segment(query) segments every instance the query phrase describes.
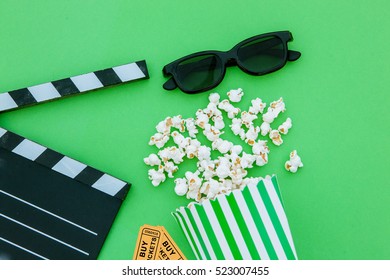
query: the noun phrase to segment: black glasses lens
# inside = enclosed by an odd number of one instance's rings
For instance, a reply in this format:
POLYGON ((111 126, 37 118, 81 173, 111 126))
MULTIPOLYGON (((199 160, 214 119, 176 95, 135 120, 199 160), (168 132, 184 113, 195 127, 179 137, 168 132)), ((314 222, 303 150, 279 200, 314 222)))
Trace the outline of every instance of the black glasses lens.
POLYGON ((211 54, 209 55, 202 55, 191 58, 183 61, 179 63, 176 69, 176 80, 179 85, 183 90, 192 91, 196 91, 201 90, 214 85, 222 78, 223 70, 221 60, 215 55, 211 54))
POLYGON ((286 59, 286 51, 285 46, 283 42, 279 37, 271 36, 257 39, 247 43, 241 46, 238 51, 238 56, 239 64, 244 68, 251 72, 255 73, 262 74, 269 72, 276 69, 284 64, 286 59))

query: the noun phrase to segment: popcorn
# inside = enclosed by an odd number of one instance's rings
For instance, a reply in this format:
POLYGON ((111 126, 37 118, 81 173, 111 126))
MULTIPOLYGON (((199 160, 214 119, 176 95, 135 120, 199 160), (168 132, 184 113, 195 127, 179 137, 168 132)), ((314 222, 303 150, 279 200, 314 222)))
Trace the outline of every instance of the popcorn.
POLYGON ((171 128, 173 124, 172 119, 171 117, 167 117, 166 119, 158 123, 158 125, 156 127, 157 132, 161 133, 162 134, 166 134, 170 133, 171 128))
POLYGON ((151 180, 153 186, 157 187, 160 183, 164 182, 166 178, 165 174, 164 173, 163 174, 164 170, 163 166, 160 165, 158 170, 152 169, 151 168, 148 172, 149 179, 151 180))
POLYGON ((195 125, 195 120, 193 118, 189 118, 185 120, 185 124, 190 137, 195 138, 196 138, 196 134, 198 133, 198 130, 195 125))
POLYGON ((172 126, 177 129, 181 132, 184 132, 185 130, 185 124, 184 126, 185 120, 183 120, 181 115, 177 115, 179 116, 174 116, 172 119, 172 126))
POLYGON ((184 178, 179 178, 174 181, 175 185, 175 189, 174 187, 175 192, 178 196, 182 196, 186 195, 187 191, 188 191, 188 187, 187 180, 184 178))
POLYGON ((209 147, 205 146, 201 146, 198 148, 198 152, 197 156, 200 161, 205 160, 210 160, 211 158, 211 149, 209 147))
POLYGON ((245 133, 246 143, 247 143, 252 146, 255 142, 258 137, 259 131, 260 133, 260 129, 261 128, 257 127, 250 126, 249 130, 245 133))
POLYGON ((272 141, 275 145, 280 146, 283 142, 283 141, 280 134, 278 130, 272 130, 269 134, 269 136, 272 141))
POLYGON ((262 137, 263 136, 265 136, 272 130, 270 125, 269 123, 264 121, 261 125, 260 128, 262 137))
POLYGON ((176 171, 177 173, 178 168, 179 167, 175 166, 173 162, 165 162, 164 165, 164 170, 167 174, 169 178, 173 178, 173 175, 176 171))
POLYGON ((248 168, 252 168, 253 166, 253 164, 256 160, 256 156, 243 152, 243 154, 241 158, 241 167, 245 169, 248 168))
POLYGON ((263 103, 261 99, 259 98, 257 98, 253 100, 252 99, 251 104, 252 104, 249 109, 248 112, 252 114, 256 114, 263 113, 265 106, 266 108, 266 103, 263 103))
POLYGON ((214 123, 214 127, 219 130, 222 130, 225 126, 225 122, 224 124, 223 117, 221 116, 214 116, 212 119, 214 123))
POLYGON ((242 97, 244 94, 244 93, 241 88, 236 89, 238 90, 230 90, 227 94, 229 98, 230 101, 233 102, 240 102, 242 97))
POLYGON ((217 104, 213 103, 209 103, 205 109, 203 111, 206 115, 207 113, 208 118, 210 118, 214 116, 221 116, 222 114, 220 110, 218 109, 217 104))
MULTIPOLYGON (((179 146, 185 146, 185 144, 182 144, 186 139, 183 135, 176 131, 173 131, 171 135, 175 144, 179 146)), ((189 142, 188 140, 187 142, 189 142)))
POLYGON ((167 161, 172 160, 173 160, 175 164, 179 164, 179 163, 183 162, 183 158, 185 154, 179 149, 175 147, 168 147, 164 149, 159 151, 158 154, 162 161, 166 163, 167 161))
MULTIPOLYGON (((281 134, 287 134, 292 125, 290 117, 276 129, 271 129, 271 123, 286 109, 282 98, 270 103, 265 114, 266 104, 259 98, 253 99, 248 111, 242 111, 231 104, 231 102, 240 102, 244 94, 241 88, 227 92, 228 98, 220 101, 221 97, 218 93, 209 94, 209 103, 206 108, 197 110, 194 118, 183 119, 181 115, 166 118, 157 124, 156 128, 157 132, 150 138, 149 145, 154 145, 161 150, 156 154, 151 154, 144 159, 145 165, 158 166, 157 170, 152 168, 148 172, 149 178, 154 186, 158 186, 168 178, 173 178, 185 156, 191 159, 197 157, 197 170, 193 172, 186 172, 184 178, 174 179, 174 190, 176 194, 200 202, 206 199, 212 199, 221 194, 227 194, 236 189, 241 189, 248 185, 257 185, 261 178, 248 178, 248 169, 254 166, 263 166, 268 163, 269 148, 266 140, 257 140, 259 135, 268 136, 277 147, 283 143, 281 134), (225 111, 231 120, 230 127, 234 135, 238 136, 252 148, 251 153, 243 152, 242 146, 220 138, 224 132, 225 124, 221 111, 225 111), (203 145, 197 139, 200 127, 204 135, 211 143, 211 147, 203 145), (254 121, 258 118, 258 114, 262 114, 263 121, 260 127, 254 125, 254 121), (211 158, 211 149, 219 151, 222 155, 215 159, 211 158), (163 148, 171 136, 176 146, 163 148), (187 131, 189 137, 185 137, 182 133, 187 131)), ((289 171, 295 173, 299 167, 303 166, 302 161, 294 150, 290 155, 290 160, 285 163, 285 168, 289 171)))
POLYGON ((231 104, 230 104, 229 100, 226 99, 219 103, 218 108, 224 111, 228 114, 228 118, 232 119, 239 114, 240 110, 240 109, 235 107, 231 104))
POLYGON ((144 163, 150 166, 160 165, 161 164, 161 160, 159 158, 156 154, 151 154, 146 158, 144 158, 144 163))
POLYGON ((242 124, 243 124, 248 128, 253 125, 253 121, 258 118, 256 115, 249 113, 245 111, 244 110, 241 114, 241 116, 242 124))
POLYGON ((197 156, 198 154, 198 150, 201 145, 201 144, 198 140, 194 139, 192 139, 191 138, 190 143, 186 148, 185 150, 187 158, 191 159, 197 156))
POLYGON ((263 153, 269 154, 269 149, 267 145, 267 141, 261 140, 257 141, 259 142, 254 143, 252 147, 252 151, 254 155, 259 155, 263 153))
POLYGON ((299 167, 303 167, 303 164, 300 157, 298 155, 296 150, 293 150, 290 154, 290 160, 286 161, 285 165, 285 169, 288 171, 293 172, 291 173, 296 173, 299 167))
POLYGON ((196 117, 195 124, 201 128, 203 128, 204 130, 205 126, 209 123, 209 116, 207 114, 202 111, 204 110, 198 110, 196 113, 196 117))
POLYGON ((217 139, 224 133, 209 124, 206 124, 203 132, 207 139, 212 142, 217 140, 217 139))
POLYGON ((269 123, 269 124, 273 122, 278 116, 280 113, 285 111, 285 105, 282 98, 280 98, 280 99, 271 103, 270 106, 267 111, 268 112, 263 115, 263 121, 269 123))
POLYGON ((285 122, 284 122, 278 127, 278 131, 283 134, 287 134, 289 130, 292 126, 292 123, 291 118, 287 118, 285 122))
POLYGON ((149 145, 154 145, 158 148, 162 148, 169 140, 169 136, 167 134, 163 134, 158 132, 158 133, 155 134, 150 138, 149 145))
POLYGON ((229 141, 220 139, 218 139, 212 143, 212 149, 214 150, 218 150, 220 153, 225 154, 233 147, 233 143, 229 141))
POLYGON ((279 113, 280 112, 284 112, 286 108, 285 109, 285 104, 282 97, 278 100, 273 102, 271 102, 270 107, 271 108, 275 110, 275 111, 279 113))
POLYGON ((188 183, 188 187, 187 198, 190 199, 194 199, 198 202, 201 196, 200 193, 200 190, 199 190, 202 184, 202 179, 198 177, 200 173, 201 172, 197 171, 193 173, 188 171, 188 172, 185 173, 185 179, 186 177, 188 183))
POLYGON ((219 104, 220 96, 218 93, 212 93, 211 95, 210 93, 209 100, 210 102, 215 104, 217 105, 219 104))
POLYGON ((243 131, 245 131, 242 128, 242 120, 238 118, 233 118, 232 120, 232 124, 230 126, 231 129, 234 134, 234 135, 238 135, 243 131))

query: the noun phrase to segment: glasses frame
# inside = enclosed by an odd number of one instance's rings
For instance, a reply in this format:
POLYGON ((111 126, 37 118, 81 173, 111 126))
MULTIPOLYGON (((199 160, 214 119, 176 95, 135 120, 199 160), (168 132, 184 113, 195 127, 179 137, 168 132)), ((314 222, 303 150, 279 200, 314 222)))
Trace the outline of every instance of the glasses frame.
POLYGON ((211 89, 219 85, 224 78, 226 72, 226 68, 232 66, 237 66, 246 73, 252 75, 259 76, 274 72, 284 67, 287 61, 295 61, 301 56, 301 52, 289 50, 288 49, 287 43, 293 41, 293 37, 290 31, 280 31, 276 32, 272 32, 254 36, 238 43, 233 48, 228 51, 219 51, 213 50, 197 52, 183 57, 172 62, 164 66, 163 70, 162 70, 165 77, 172 77, 164 83, 163 88, 167 90, 172 90, 178 87, 184 92, 190 94, 203 92, 211 89), (256 40, 272 36, 280 39, 284 48, 283 60, 281 64, 261 72, 254 72, 247 69, 241 63, 238 56, 238 50, 244 45, 256 40), (209 86, 196 90, 189 90, 185 88, 177 77, 177 68, 180 63, 186 60, 200 56, 204 56, 205 55, 213 55, 218 59, 219 59, 222 66, 222 72, 218 80, 209 86))

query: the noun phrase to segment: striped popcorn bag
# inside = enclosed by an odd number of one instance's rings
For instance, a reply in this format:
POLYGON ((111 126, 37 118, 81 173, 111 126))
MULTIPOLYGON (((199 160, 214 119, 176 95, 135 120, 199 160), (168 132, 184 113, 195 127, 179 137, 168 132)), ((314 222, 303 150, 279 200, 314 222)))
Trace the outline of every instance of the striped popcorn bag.
POLYGON ((275 175, 261 180, 257 186, 248 186, 241 190, 235 190, 227 195, 219 195, 216 199, 193 204, 188 207, 181 207, 172 213, 185 235, 197 259, 204 260, 257 260, 261 259, 282 260, 296 260, 297 256, 284 208, 276 177, 275 175))

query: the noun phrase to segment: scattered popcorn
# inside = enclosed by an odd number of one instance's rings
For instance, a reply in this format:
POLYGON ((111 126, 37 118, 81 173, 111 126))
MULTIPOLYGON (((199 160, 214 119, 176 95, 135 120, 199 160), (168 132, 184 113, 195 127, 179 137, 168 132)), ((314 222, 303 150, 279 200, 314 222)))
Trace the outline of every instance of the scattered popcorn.
POLYGON ((188 190, 187 180, 184 178, 179 178, 174 181, 175 185, 175 189, 174 187, 175 192, 178 196, 182 196, 186 195, 186 194, 188 190))
POLYGON ((218 139, 212 143, 212 149, 214 150, 218 150, 220 153, 225 154, 229 151, 230 151, 233 146, 233 143, 229 141, 225 140, 223 140, 219 138, 220 139, 218 139))
POLYGON ((283 134, 287 134, 289 130, 292 126, 292 123, 291 118, 287 118, 285 122, 284 122, 278 127, 278 131, 283 134))
POLYGON ((144 158, 144 163, 150 166, 160 165, 161 164, 161 160, 159 158, 156 154, 151 154, 146 158, 144 158))
POLYGON ((203 110, 198 110, 196 113, 196 117, 195 124, 201 128, 203 128, 203 130, 208 123, 209 123, 209 119, 208 115, 203 112, 203 110))
POLYGON ((254 144, 258 137, 259 131, 260 133, 260 129, 261 128, 257 127, 250 126, 249 130, 245 133, 246 143, 247 143, 252 146, 254 144))
POLYGON ((259 98, 257 98, 251 101, 252 107, 251 105, 248 111, 248 112, 252 114, 256 114, 263 113, 264 110, 266 106, 266 103, 263 103, 261 99, 259 98))
POLYGON ((169 136, 165 134, 160 133, 156 133, 150 138, 149 145, 154 145, 158 148, 162 148, 169 140, 169 136))
POLYGON ((248 128, 253 125, 253 121, 258 118, 256 115, 249 113, 245 111, 244 110, 241 114, 241 116, 242 124, 243 124, 248 128))
POLYGON ((196 138, 196 134, 198 133, 198 129, 196 128, 195 121, 193 118, 189 118, 185 120, 185 124, 190 137, 195 138, 196 138))
POLYGON ((159 123, 156 127, 157 132, 161 133, 162 134, 166 134, 170 133, 171 128, 173 124, 172 119, 173 118, 168 117, 167 118, 159 123))
POLYGON ((209 147, 205 146, 204 146, 203 145, 198 148, 198 152, 197 156, 200 161, 205 160, 210 160, 211 158, 211 149, 209 147))
POLYGON ((185 130, 185 120, 183 120, 181 115, 177 115, 179 116, 174 116, 172 119, 172 126, 177 129, 181 132, 184 132, 185 130))
POLYGON ((220 116, 214 116, 212 119, 214 123, 214 127, 219 130, 221 130, 225 127, 225 123, 224 123, 222 115, 220 116))
POLYGON ((211 124, 206 124, 206 125, 203 132, 207 139, 212 142, 217 140, 223 133, 224 132, 222 132, 213 126, 209 125, 211 124))
POLYGON ((261 125, 260 128, 262 137, 263 136, 265 136, 272 130, 270 125, 269 123, 264 121, 261 125))
POLYGON ((242 97, 244 94, 244 93, 241 88, 239 88, 235 90, 230 90, 227 94, 229 98, 230 101, 233 102, 240 102, 242 97))
POLYGON ((175 164, 179 164, 179 163, 183 162, 183 158, 185 154, 179 149, 175 147, 168 147, 158 152, 158 155, 164 163, 170 160, 173 160, 175 164))
POLYGON ((169 178, 173 178, 173 175, 176 171, 177 173, 178 167, 173 164, 175 163, 168 161, 170 162, 165 162, 164 165, 164 170, 167 174, 169 178))
POLYGON ((164 169, 163 166, 160 165, 158 170, 152 169, 151 168, 148 172, 149 179, 151 180, 153 186, 155 186, 155 187, 159 185, 163 182, 165 181, 166 177, 164 173, 164 169))
POLYGON ((211 95, 210 93, 209 100, 210 102, 218 105, 219 104, 220 96, 218 93, 212 93, 211 95))
POLYGON ((241 158, 241 167, 245 169, 248 168, 252 168, 253 166, 253 164, 256 160, 256 156, 252 155, 253 154, 248 154, 244 152, 241 158))
POLYGON ((198 171, 197 171, 193 173, 188 171, 188 172, 185 173, 185 177, 186 177, 188 183, 188 187, 187 198, 190 199, 194 199, 197 201, 199 201, 201 196, 200 192, 200 188, 202 184, 202 180, 199 176, 200 172, 198 171))
POLYGON ((212 118, 214 116, 221 116, 222 114, 220 110, 218 108, 217 104, 213 103, 209 103, 205 109, 202 111, 209 117, 207 118, 212 118))
POLYGON ((278 130, 272 130, 269 134, 269 136, 272 141, 275 145, 280 146, 283 142, 283 141, 280 134, 278 130))
POLYGON ((231 129, 234 134, 234 135, 238 135, 243 131, 245 131, 242 128, 242 120, 238 118, 233 118, 232 120, 232 124, 230 125, 231 129))
MULTIPOLYGON (((270 103, 265 114, 266 104, 260 98, 252 99, 251 105, 247 111, 242 111, 231 104, 231 102, 240 102, 244 94, 241 88, 227 92, 228 98, 220 101, 221 97, 218 93, 209 94, 209 103, 206 108, 197 110, 194 118, 183 119, 181 115, 166 118, 157 124, 155 134, 150 138, 149 145, 155 145, 160 151, 156 154, 151 154, 144 159, 145 164, 152 166, 158 166, 158 169, 151 169, 147 172, 153 186, 158 186, 168 178, 173 178, 185 156, 190 159, 197 158, 197 170, 193 172, 186 172, 185 177, 174 180, 175 185, 174 190, 177 195, 200 202, 206 199, 215 199, 218 195, 227 194, 236 189, 242 189, 246 186, 257 185, 261 178, 249 178, 247 169, 253 168, 254 165, 263 166, 268 163, 269 148, 266 140, 257 140, 260 133, 263 137, 268 136, 277 147, 283 143, 281 134, 287 134, 292 125, 290 117, 276 129, 271 129, 271 124, 286 108, 282 98, 270 103), (234 135, 238 136, 251 147, 251 153, 244 152, 242 146, 220 138, 226 126, 221 111, 226 112, 231 122, 230 127, 234 135), (210 147, 201 144, 197 139, 200 127, 204 135, 211 143, 210 147), (258 114, 262 114, 263 122, 260 127, 254 125, 254 121, 258 118, 258 114), (212 160, 212 150, 218 150, 222 155, 212 160), (174 146, 163 148, 168 141, 172 136, 174 146), (183 136, 184 132, 188 132, 188 137, 183 136)), ((288 171, 295 173, 299 167, 303 166, 302 161, 294 150, 290 155, 290 160, 286 162, 285 167, 288 171)))
POLYGON ((229 100, 226 99, 219 103, 218 108, 224 111, 228 114, 228 118, 232 119, 236 117, 239 114, 240 110, 240 109, 235 107, 231 104, 230 104, 229 100))
POLYGON ((285 166, 286 170, 292 172, 292 173, 296 173, 299 167, 303 167, 303 164, 300 157, 298 155, 296 150, 295 150, 290 153, 290 160, 286 161, 285 166))

